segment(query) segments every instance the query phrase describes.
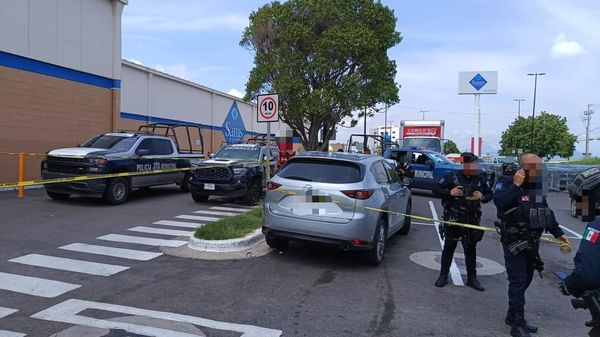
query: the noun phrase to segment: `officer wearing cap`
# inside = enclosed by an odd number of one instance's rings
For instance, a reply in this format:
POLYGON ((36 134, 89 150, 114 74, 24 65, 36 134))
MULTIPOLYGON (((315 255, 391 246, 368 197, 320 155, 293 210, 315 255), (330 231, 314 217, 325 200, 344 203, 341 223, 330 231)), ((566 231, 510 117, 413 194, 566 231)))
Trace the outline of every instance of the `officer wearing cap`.
POLYGON ((544 231, 549 232, 566 244, 570 244, 568 240, 559 226, 553 213, 548 207, 542 183, 542 174, 543 164, 541 158, 531 153, 525 153, 520 158, 521 169, 517 170, 513 177, 504 175, 497 181, 494 200, 501 222, 496 224, 500 230, 509 285, 508 293, 509 305, 505 323, 511 326, 510 334, 514 337, 529 337, 531 333, 537 332, 537 327, 528 324, 524 317, 525 293, 532 281, 535 270, 543 271, 543 263, 539 255, 539 239, 544 231))
MULTIPOLYGON (((481 217, 481 203, 486 203, 493 199, 493 193, 486 174, 477 168, 477 156, 468 152, 461 154, 464 169, 441 178, 433 191, 435 195, 441 197, 444 210, 443 218, 447 221, 479 225, 481 217)), ((439 230, 445 239, 441 261, 441 268, 439 277, 435 283, 435 287, 444 287, 448 281, 448 275, 452 262, 454 253, 459 240, 462 241, 465 257, 465 262, 467 270, 467 281, 466 285, 480 291, 485 290, 477 278, 476 267, 476 244, 483 239, 483 231, 452 225, 443 224, 439 230)))

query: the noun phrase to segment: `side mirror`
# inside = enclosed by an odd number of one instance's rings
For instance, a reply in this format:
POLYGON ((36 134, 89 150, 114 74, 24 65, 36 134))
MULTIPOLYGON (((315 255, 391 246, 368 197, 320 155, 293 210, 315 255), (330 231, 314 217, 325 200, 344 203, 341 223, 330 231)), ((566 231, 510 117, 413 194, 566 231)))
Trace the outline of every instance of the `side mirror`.
POLYGON ((150 152, 150 150, 148 149, 137 149, 136 151, 136 155, 141 156, 145 156, 149 154, 150 152))
POLYGON ((212 159, 213 157, 214 159, 214 153, 209 153, 208 156, 208 158, 212 159))
POLYGON ((412 178, 406 177, 402 177, 401 184, 404 186, 410 186, 412 183, 412 178))

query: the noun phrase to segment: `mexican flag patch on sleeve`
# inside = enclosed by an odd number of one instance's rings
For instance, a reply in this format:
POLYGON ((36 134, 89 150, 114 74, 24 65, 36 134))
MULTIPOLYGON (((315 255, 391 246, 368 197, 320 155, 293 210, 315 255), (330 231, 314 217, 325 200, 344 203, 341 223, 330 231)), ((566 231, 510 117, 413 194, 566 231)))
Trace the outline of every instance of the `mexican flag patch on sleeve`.
POLYGON ((600 236, 600 231, 597 230, 593 228, 587 228, 583 235, 583 239, 588 241, 594 244, 597 242, 600 236))

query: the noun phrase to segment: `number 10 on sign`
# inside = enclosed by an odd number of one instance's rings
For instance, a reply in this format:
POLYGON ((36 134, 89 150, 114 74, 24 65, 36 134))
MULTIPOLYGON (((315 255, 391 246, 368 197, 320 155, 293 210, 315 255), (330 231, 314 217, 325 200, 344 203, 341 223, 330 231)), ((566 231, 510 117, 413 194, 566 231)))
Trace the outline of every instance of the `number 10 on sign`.
POLYGON ((278 94, 269 94, 267 95, 258 95, 257 117, 257 121, 260 123, 269 122, 279 122, 279 105, 278 94))

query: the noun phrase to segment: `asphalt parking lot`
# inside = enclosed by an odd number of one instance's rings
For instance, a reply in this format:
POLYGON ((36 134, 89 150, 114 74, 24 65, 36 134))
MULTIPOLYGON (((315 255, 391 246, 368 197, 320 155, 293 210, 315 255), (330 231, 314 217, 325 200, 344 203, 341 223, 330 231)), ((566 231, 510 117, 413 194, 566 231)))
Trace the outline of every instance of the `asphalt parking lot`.
MULTIPOLYGON (((189 195, 180 193, 174 186, 133 193, 129 202, 120 206, 106 206, 96 199, 76 198, 66 201, 52 201, 40 190, 27 191, 27 198, 17 199, 14 192, 0 193, 0 331, 0 336, 151 336, 317 336, 507 336, 509 329, 503 322, 507 306, 507 284, 500 243, 495 233, 487 233, 478 247, 480 279, 487 291, 480 293, 460 285, 460 278, 443 289, 433 287, 438 272, 423 265, 436 266, 442 248, 435 228, 430 222, 416 221, 407 237, 396 236, 390 241, 384 263, 378 268, 359 263, 356 255, 329 248, 294 243, 283 252, 273 252, 265 256, 232 261, 211 261, 187 259, 162 255, 157 245, 177 243, 185 238, 167 230, 192 231, 192 227, 174 226, 174 221, 191 224, 201 222, 188 217, 196 212, 217 207, 244 209, 228 200, 211 200, 203 204, 194 203, 189 195), (110 250, 112 255, 84 252, 88 244, 110 250), (118 327, 129 326, 135 334, 119 334, 118 327), (115 248, 130 249, 128 258, 120 257, 115 248), (94 326, 80 329, 77 325, 94 326)), ((544 243, 540 253, 546 265, 543 279, 536 277, 527 295, 527 318, 540 326, 539 336, 585 336, 588 313, 571 309, 568 298, 560 295, 552 271, 571 269, 574 254, 562 255, 556 245, 544 243)), ((570 217, 567 194, 550 194, 549 202, 576 247, 580 244, 577 235, 583 233, 584 224, 570 217)), ((440 202, 426 193, 414 195, 413 213, 427 217, 441 213, 440 202)), ((483 224, 492 226, 496 209, 489 203, 484 209, 483 224)), ((464 265, 460 256, 454 260, 459 269, 464 265)))

